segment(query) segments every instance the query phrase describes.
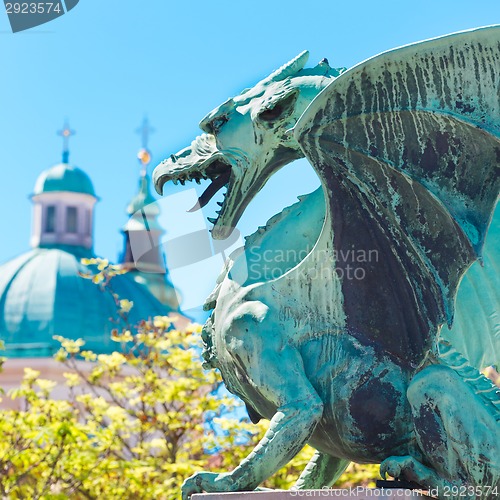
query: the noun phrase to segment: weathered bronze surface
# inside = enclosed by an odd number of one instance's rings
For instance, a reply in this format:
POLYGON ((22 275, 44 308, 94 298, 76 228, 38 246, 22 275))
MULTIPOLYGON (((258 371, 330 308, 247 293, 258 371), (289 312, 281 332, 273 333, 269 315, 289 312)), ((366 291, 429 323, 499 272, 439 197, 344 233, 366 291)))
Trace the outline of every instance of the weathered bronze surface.
MULTIPOLYGON (((226 238, 254 196, 280 167, 299 157, 306 156, 320 177, 323 187, 277 215, 247 240, 243 252, 229 260, 206 307, 214 310, 204 329, 206 365, 220 369, 229 390, 244 399, 252 419, 267 418, 271 424, 263 440, 235 470, 226 474, 198 473, 184 483, 185 498, 196 492, 252 490, 290 460, 307 442, 318 450, 298 481, 297 488, 320 488, 334 483, 350 461, 381 464, 381 472, 434 489, 440 498, 480 496, 493 499, 500 489, 500 399, 497 391, 479 372, 480 363, 498 361, 498 280, 494 264, 482 277, 493 287, 493 315, 471 310, 470 315, 489 316, 482 330, 460 328, 456 334, 463 353, 444 340, 444 330, 453 322, 456 294, 464 274, 481 255, 499 194, 500 130, 500 27, 494 26, 447 36, 383 53, 347 71, 332 69, 325 60, 312 69, 304 69, 308 53, 304 53, 256 85, 212 111, 200 124, 205 134, 157 167, 154 176, 159 193, 165 182, 210 177, 213 182, 199 201, 201 207, 224 185, 228 190, 212 232, 214 239, 226 238), (477 345, 462 338, 479 338, 477 345), (455 487, 469 488, 454 495, 455 487), (491 345, 494 352, 485 352, 484 345, 491 345)), ((466 302, 459 305, 467 316, 466 302)), ((453 330, 445 336, 453 342, 453 330)))

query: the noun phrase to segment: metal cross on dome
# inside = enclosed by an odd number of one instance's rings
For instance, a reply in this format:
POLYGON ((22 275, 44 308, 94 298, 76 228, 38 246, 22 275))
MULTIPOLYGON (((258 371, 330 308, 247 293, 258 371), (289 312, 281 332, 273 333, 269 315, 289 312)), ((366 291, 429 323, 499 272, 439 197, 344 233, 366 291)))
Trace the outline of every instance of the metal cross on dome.
POLYGON ((149 135, 155 132, 154 128, 150 126, 148 117, 144 117, 142 125, 138 128, 136 132, 142 136, 142 147, 147 150, 149 139, 149 135))
POLYGON ((63 142, 62 163, 68 163, 69 159, 69 141, 70 137, 76 134, 76 132, 70 128, 68 120, 66 120, 63 126, 63 129, 56 133, 63 138, 63 142))

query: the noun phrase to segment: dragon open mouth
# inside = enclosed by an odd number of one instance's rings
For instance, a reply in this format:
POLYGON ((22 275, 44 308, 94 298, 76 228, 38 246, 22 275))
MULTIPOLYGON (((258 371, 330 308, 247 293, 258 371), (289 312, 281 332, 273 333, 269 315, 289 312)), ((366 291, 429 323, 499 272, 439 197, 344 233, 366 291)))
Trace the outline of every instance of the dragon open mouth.
POLYGON ((210 201, 222 188, 226 187, 227 189, 222 200, 217 202, 220 207, 215 218, 207 217, 208 221, 215 225, 224 215, 226 207, 226 196, 230 191, 233 178, 231 164, 217 148, 213 136, 205 134, 196 139, 189 147, 163 161, 154 171, 153 178, 157 192, 161 194, 165 183, 171 181, 176 185, 180 182, 182 186, 187 182, 195 181, 199 185, 203 179, 212 181, 200 197, 195 205, 188 212, 194 212, 207 205, 210 201))
MULTIPOLYGON (((228 186, 231 175, 231 167, 228 165, 220 161, 216 161, 207 169, 205 178, 207 177, 212 181, 211 183, 199 198, 197 204, 188 211, 193 212, 202 208, 214 197, 216 193, 224 187, 228 186)), ((221 208, 221 212, 224 207, 226 193, 224 193, 224 202, 217 202, 221 208)))

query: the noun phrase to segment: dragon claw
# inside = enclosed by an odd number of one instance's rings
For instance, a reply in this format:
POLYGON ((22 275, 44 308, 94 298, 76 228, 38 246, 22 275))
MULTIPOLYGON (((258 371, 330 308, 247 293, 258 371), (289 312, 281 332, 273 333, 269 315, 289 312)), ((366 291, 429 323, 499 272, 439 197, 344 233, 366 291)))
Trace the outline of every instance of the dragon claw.
POLYGON ((381 464, 380 469, 380 475, 383 480, 386 480, 387 478, 387 472, 384 464, 381 464))
POLYGON ((228 492, 233 490, 233 483, 230 478, 229 474, 205 472, 198 472, 184 481, 182 488, 182 500, 189 500, 193 494, 207 492, 228 492))
POLYGON ((428 485, 432 475, 431 471, 412 456, 391 456, 382 462, 380 466, 380 473, 383 479, 388 475, 397 480, 403 480, 408 481, 422 485, 428 485))
POLYGON ((388 475, 396 479, 402 479, 404 475, 404 471, 412 466, 409 463, 413 461, 412 457, 400 457, 394 456, 388 458, 381 463, 380 468, 380 473, 381 477, 385 480, 388 475))

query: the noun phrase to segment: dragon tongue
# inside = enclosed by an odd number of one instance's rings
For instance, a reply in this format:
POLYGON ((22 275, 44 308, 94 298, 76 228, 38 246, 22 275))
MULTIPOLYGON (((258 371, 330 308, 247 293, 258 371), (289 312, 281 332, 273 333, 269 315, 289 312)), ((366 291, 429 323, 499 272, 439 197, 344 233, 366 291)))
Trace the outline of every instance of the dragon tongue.
POLYGON ((214 179, 208 187, 199 198, 197 202, 188 212, 194 212, 200 209, 205 206, 220 189, 226 185, 229 181, 231 171, 229 170, 220 175, 215 179, 214 179))

